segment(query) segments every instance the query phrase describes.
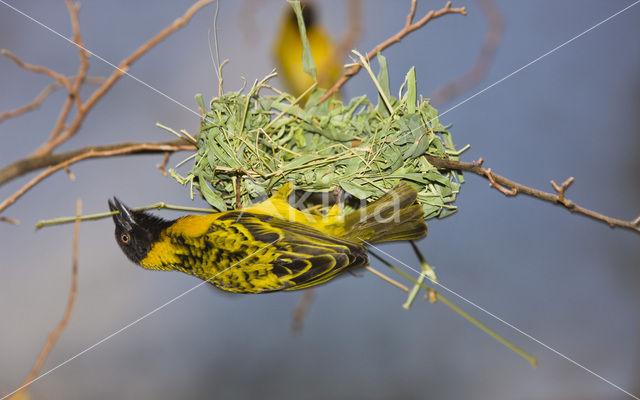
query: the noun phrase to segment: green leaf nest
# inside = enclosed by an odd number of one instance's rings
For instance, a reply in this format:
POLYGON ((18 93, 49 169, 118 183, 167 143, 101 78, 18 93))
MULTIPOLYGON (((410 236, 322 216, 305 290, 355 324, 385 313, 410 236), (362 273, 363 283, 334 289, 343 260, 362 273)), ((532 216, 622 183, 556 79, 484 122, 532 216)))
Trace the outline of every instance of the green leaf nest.
MULTIPOLYGON (((379 102, 375 107, 366 96, 357 97, 345 104, 340 100, 333 99, 317 104, 324 91, 314 88, 305 106, 301 106, 293 95, 276 91, 277 95, 260 95, 264 89, 274 89, 266 83, 275 73, 254 84, 248 94, 238 92, 228 93, 212 100, 202 119, 193 168, 185 178, 172 171, 172 175, 181 183, 189 182, 198 188, 209 204, 221 212, 236 208, 240 202, 244 206, 268 195, 287 182, 293 182, 297 190, 314 193, 341 190, 360 200, 373 201, 401 182, 407 182, 419 191, 418 201, 424 209, 425 218, 444 217, 456 211, 454 203, 463 179, 457 171, 439 171, 426 160, 425 154, 440 158, 458 160, 459 154, 446 127, 440 123, 437 111, 423 98, 417 99, 415 73, 413 67, 407 75, 397 98, 390 95, 386 60, 379 54, 380 72, 377 78, 372 77, 379 92, 379 102)), ((205 109, 201 96, 196 96, 201 108, 205 109)))

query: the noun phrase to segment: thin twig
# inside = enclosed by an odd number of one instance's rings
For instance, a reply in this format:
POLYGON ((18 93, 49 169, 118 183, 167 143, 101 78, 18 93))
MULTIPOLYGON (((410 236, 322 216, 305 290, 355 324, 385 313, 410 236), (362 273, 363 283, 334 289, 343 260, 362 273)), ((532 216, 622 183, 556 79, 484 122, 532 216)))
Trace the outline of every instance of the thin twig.
POLYGON ((450 100, 454 97, 468 90, 482 81, 487 74, 492 64, 502 39, 504 24, 502 15, 494 0, 478 0, 478 3, 487 21, 487 31, 482 48, 472 68, 464 75, 438 89, 431 97, 432 104, 437 105, 442 104, 450 100))
POLYGON ((75 156, 48 168, 35 177, 16 192, 0 204, 0 212, 4 210, 37 184, 44 179, 55 172, 81 160, 92 158, 96 158, 109 157, 144 152, 161 152, 183 150, 187 149, 192 150, 195 148, 190 144, 186 145, 166 144, 152 144, 143 143, 139 144, 131 144, 108 150, 97 150, 96 147, 92 148, 75 156))
MULTIPOLYGON (((499 191, 506 196, 515 196, 517 193, 517 189, 513 188, 512 189, 508 189, 504 187, 495 181, 491 168, 487 168, 489 169, 484 169, 484 174, 490 182, 490 186, 495 188, 499 191)), ((480 162, 481 164, 481 160, 479 160, 480 162)))
POLYGON ((69 178, 72 182, 75 182, 76 178, 75 175, 68 166, 67 166, 63 168, 69 178))
MULTIPOLYGON (((49 95, 62 87, 62 84, 57 81, 48 85, 35 97, 33 101, 17 108, 0 113, 0 123, 7 119, 13 118, 34 110, 38 108, 49 95)), ((85 77, 85 83, 94 84, 102 84, 106 78, 101 77, 85 77)), ((71 76, 67 79, 74 80, 76 76, 71 76)))
POLYGON ((301 333, 303 329, 306 316, 315 296, 315 288, 310 288, 303 291, 300 299, 293 312, 292 325, 292 331, 297 334, 301 333))
POLYGON ((78 14, 80 7, 79 3, 73 3, 72 0, 65 0, 70 16, 73 34, 73 41, 77 48, 79 54, 80 62, 78 69, 70 95, 74 99, 77 110, 82 110, 83 107, 79 91, 83 83, 88 71, 89 65, 88 59, 89 55, 88 51, 85 49, 81 34, 79 23, 78 14))
MULTIPOLYGON (((449 0, 444 7, 437 11, 432 10, 416 23, 412 23, 415 12, 417 0, 412 0, 411 9, 409 13, 404 27, 394 35, 379 44, 366 54, 365 59, 368 62, 379 52, 393 44, 399 42, 405 36, 411 32, 423 26, 430 21, 447 14, 454 13, 466 15, 466 11, 465 7, 456 8, 452 8, 449 0)), ((327 90, 323 96, 318 101, 319 104, 323 102, 336 92, 354 75, 362 68, 362 63, 358 63, 351 66, 331 88, 327 90)))
POLYGON ((573 180, 568 180, 563 183, 562 187, 558 187, 558 194, 549 193, 526 186, 501 176, 482 167, 482 158, 477 162, 472 163, 450 160, 441 159, 433 156, 425 155, 425 157, 431 164, 440 169, 445 169, 467 171, 487 179, 506 190, 516 194, 522 194, 537 198, 551 203, 561 205, 571 212, 580 214, 595 220, 606 223, 612 228, 617 227, 628 229, 640 234, 640 217, 634 220, 628 221, 610 217, 580 206, 569 200, 564 197, 564 192, 573 180))
POLYGON ((409 288, 401 283, 400 283, 386 275, 382 273, 370 266, 367 266, 366 269, 371 272, 375 275, 389 283, 399 288, 405 292, 409 293, 409 288))
POLYGON ((167 176, 166 166, 170 158, 171 152, 167 151, 164 153, 164 157, 162 162, 156 165, 157 167, 161 172, 163 176, 167 176))
POLYGON ((149 153, 157 153, 172 152, 184 150, 196 150, 195 146, 182 139, 170 141, 151 143, 137 143, 129 142, 107 145, 90 146, 62 153, 54 154, 45 154, 41 156, 29 157, 17 161, 0 169, 0 186, 22 175, 47 167, 53 166, 73 158, 79 155, 94 151, 99 152, 113 150, 119 150, 125 148, 137 148, 142 145, 146 146, 138 151, 126 154, 149 153))
MULTIPOLYGON (((78 242, 80 221, 76 220, 74 227, 72 261, 72 266, 71 283, 66 308, 62 318, 53 332, 49 334, 45 345, 27 377, 20 388, 12 394, 12 397, 17 397, 19 393, 32 383, 37 376, 38 372, 47 358, 60 335, 66 326, 72 313, 77 291, 78 259, 78 242)), ((82 214, 82 202, 78 198, 76 206, 76 215, 79 216, 82 214)))
POLYGON ((15 64, 24 69, 31 72, 44 74, 50 77, 58 82, 62 85, 67 88, 67 90, 71 91, 71 85, 68 79, 65 75, 58 73, 47 67, 36 65, 30 64, 23 61, 18 57, 10 51, 6 49, 1 49, 0 53, 5 56, 12 60, 15 64))
MULTIPOLYGON (((72 87, 68 88, 69 94, 60 112, 54 128, 51 132, 47 141, 45 144, 54 142, 62 133, 67 128, 65 124, 69 116, 74 103, 77 110, 76 120, 82 122, 84 119, 84 107, 81 100, 79 92, 87 73, 89 65, 88 60, 89 54, 84 47, 81 37, 78 15, 80 7, 79 3, 73 4, 72 0, 65 0, 66 5, 69 13, 73 34, 73 42, 77 47, 80 57, 80 64, 72 87)), ((42 147, 33 153, 38 154, 42 147)), ((53 147, 45 152, 50 153, 53 147)), ((81 125, 78 124, 76 130, 81 125)))
POLYGON ((234 183, 235 197, 236 206, 236 210, 238 210, 242 209, 241 192, 241 177, 237 175, 233 175, 232 179, 234 183))
POLYGON ((3 216, 0 215, 0 222, 3 222, 14 225, 19 225, 19 221, 16 219, 3 216))
MULTIPOLYGON (((32 153, 32 156, 39 156, 50 153, 50 152, 73 136, 79 129, 87 114, 93 107, 113 86, 117 80, 125 74, 133 63, 158 43, 177 30, 187 24, 194 14, 206 5, 215 0, 200 0, 194 4, 180 17, 175 20, 168 26, 152 38, 137 49, 119 64, 116 70, 108 77, 104 83, 93 92, 85 102, 79 105, 75 116, 71 122, 65 126, 64 122, 70 111, 65 111, 68 106, 66 102, 64 105, 55 128, 50 135, 50 139, 32 153), (60 130, 59 127, 65 127, 60 130)), ((84 55, 86 49, 80 48, 81 60, 81 64, 79 72, 83 71, 86 59, 84 55)), ((72 14, 72 25, 75 23, 73 15, 77 11, 74 5, 70 10, 72 14)), ((78 46, 81 46, 81 41, 78 34, 78 46)), ((70 89, 70 94, 73 94, 73 88, 66 86, 70 89)), ((74 41, 76 39, 74 26, 74 41)), ((78 78, 75 83, 79 83, 78 78)), ((78 96, 73 95, 74 98, 78 96)))
POLYGON ((565 192, 568 188, 574 181, 574 177, 568 177, 559 187, 552 179, 550 182, 555 191, 559 194, 558 195, 559 202, 563 204, 567 208, 573 207, 573 203, 565 198, 565 192))
POLYGON ((14 109, 6 111, 0 114, 0 122, 1 122, 7 119, 16 117, 38 108, 47 97, 58 89, 62 87, 62 86, 58 81, 47 86, 37 95, 33 101, 29 103, 14 109))

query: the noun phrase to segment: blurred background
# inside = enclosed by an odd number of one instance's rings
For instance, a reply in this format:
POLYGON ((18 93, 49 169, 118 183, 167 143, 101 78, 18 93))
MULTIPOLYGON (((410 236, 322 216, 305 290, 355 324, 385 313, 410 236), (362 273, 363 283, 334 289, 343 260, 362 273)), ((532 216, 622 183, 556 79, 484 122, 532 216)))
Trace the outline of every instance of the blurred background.
MULTIPOLYGON (((539 359, 538 370, 444 306, 417 300, 409 312, 401 307, 406 294, 368 273, 360 277, 346 276, 318 288, 301 335, 291 333, 291 317, 300 293, 230 296, 204 285, 33 384, 28 391, 34 399, 192 398, 377 399, 625 399, 625 394, 464 302, 452 298, 468 312, 539 359)), ((639 235, 571 214, 559 207, 526 197, 506 198, 482 179, 468 174, 457 203, 460 212, 429 224, 429 236, 418 243, 443 284, 634 394, 640 394, 640 326, 639 235)), ((639 4, 443 116, 458 147, 472 144, 462 160, 485 159, 485 167, 527 185, 552 192, 549 179, 577 178, 567 196, 587 207, 614 217, 633 220, 640 212, 640 44, 639 4)), ((23 381, 64 310, 69 289, 73 225, 57 226, 34 232, 37 220, 75 214, 75 198, 82 198, 85 213, 106 211, 106 199, 115 194, 132 206, 161 202, 204 207, 203 200, 189 201, 188 190, 157 170, 162 154, 86 161, 73 166, 74 183, 61 171, 40 184, 2 214, 20 220, 19 226, 0 223, 0 393, 12 392, 23 381)), ((45 372, 199 283, 198 279, 177 272, 149 272, 128 262, 114 241, 112 220, 82 223, 80 233, 78 296, 71 319, 41 371, 45 372)), ((442 112, 632 3, 589 0, 518 2, 496 1, 505 22, 501 45, 487 75, 479 85, 438 106, 442 112)), ((427 96, 469 71, 477 58, 489 25, 477 2, 468 0, 452 4, 467 7, 468 16, 451 15, 437 19, 384 52, 390 64, 392 92, 396 93, 408 69, 415 65, 420 93, 427 96)), ((197 133, 199 118, 130 78, 124 76, 88 115, 78 135, 57 151, 97 144, 174 139, 155 122, 197 133)), ((218 92, 208 44, 215 6, 209 6, 134 64, 129 73, 195 110, 195 93, 210 99, 218 92)), ((224 71, 225 90, 232 91, 265 76, 274 66, 272 44, 287 5, 281 1, 221 1, 218 23, 220 53, 231 61, 224 71)), ((83 0, 79 17, 86 48, 116 64, 189 8, 191 1, 141 2, 83 0)), ((41 64, 72 76, 79 56, 72 45, 0 3, 0 45, 30 63, 41 64)), ((58 90, 37 111, 0 123, 0 165, 5 165, 28 154, 47 138, 66 94, 58 90)), ((362 35, 355 47, 364 53, 399 30, 404 24, 410 3, 368 0, 362 3, 362 35)), ((0 58, 0 111, 30 102, 51 79, 19 69, 5 57, 0 58)), ((10 3, 69 38, 72 31, 63 1, 27 1, 10 3)), ((317 1, 318 21, 337 40, 349 24, 344 1, 317 1)), ((375 88, 363 71, 344 86, 344 99, 363 94, 375 99, 375 88)), ((419 266, 408 244, 386 245, 384 249, 412 266, 419 266)), ((35 175, 27 175, 0 187, 0 197, 7 198, 35 175)), ((92 57, 90 76, 107 76, 113 68, 92 57)), ((420 1, 416 17, 443 6, 444 1, 420 1)), ((186 153, 172 155, 169 167, 182 160, 186 153)), ((163 210, 162 216, 174 218, 180 214, 163 210)))

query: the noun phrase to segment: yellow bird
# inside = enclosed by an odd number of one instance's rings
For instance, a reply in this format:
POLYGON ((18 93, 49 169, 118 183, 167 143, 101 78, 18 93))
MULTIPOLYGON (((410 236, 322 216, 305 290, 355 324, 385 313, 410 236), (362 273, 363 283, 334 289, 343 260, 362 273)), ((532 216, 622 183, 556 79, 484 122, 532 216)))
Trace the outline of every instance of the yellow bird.
MULTIPOLYGON (((273 51, 278 67, 278 71, 289 92, 297 96, 300 95, 314 83, 312 77, 305 73, 302 66, 302 45, 296 16, 290 6, 288 11, 281 21, 280 28, 274 44, 273 51)), ((315 9, 310 3, 304 3, 302 9, 303 17, 309 43, 317 69, 318 88, 328 88, 339 78, 343 67, 337 51, 337 47, 329 35, 317 21, 315 9)))
POLYGON ((108 202, 111 211, 119 211, 114 216, 116 241, 129 259, 147 269, 180 271, 198 277, 225 291, 241 293, 257 293, 302 289, 326 282, 344 271, 368 266, 367 243, 418 239, 426 234, 427 228, 420 205, 414 204, 417 196, 416 190, 407 184, 400 184, 375 201, 346 215, 341 215, 336 205, 325 216, 315 215, 295 209, 287 201, 294 187, 289 182, 269 199, 244 209, 204 215, 189 215, 173 220, 164 220, 149 213, 130 209, 116 198, 108 202))

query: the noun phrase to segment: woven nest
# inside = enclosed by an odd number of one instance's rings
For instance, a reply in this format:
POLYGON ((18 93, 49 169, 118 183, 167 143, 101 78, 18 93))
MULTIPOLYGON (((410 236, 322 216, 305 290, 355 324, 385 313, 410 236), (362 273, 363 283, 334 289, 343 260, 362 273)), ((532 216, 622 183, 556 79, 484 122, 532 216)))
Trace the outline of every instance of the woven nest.
MULTIPOLYGON (((375 107, 366 96, 355 97, 347 104, 335 99, 317 104, 324 90, 314 90, 304 106, 297 103, 295 96, 277 91, 278 95, 261 95, 261 91, 274 90, 266 83, 274 74, 254 84, 248 94, 229 93, 212 100, 208 111, 203 115, 194 165, 186 177, 170 171, 180 183, 196 187, 211 206, 220 211, 246 206, 267 196, 287 182, 294 182, 296 189, 308 193, 342 193, 338 200, 345 200, 348 209, 349 200, 373 201, 402 181, 418 189, 418 202, 422 205, 426 219, 446 216, 456 211, 454 204, 463 177, 455 171, 440 171, 428 162, 424 155, 457 160, 459 154, 447 129, 439 121, 437 111, 425 98, 416 99, 416 82, 413 67, 408 73, 397 98, 390 95, 387 62, 379 55, 381 70, 374 82, 379 90, 379 102, 375 107)), ((314 205, 313 196, 308 198, 307 205, 314 205)))

